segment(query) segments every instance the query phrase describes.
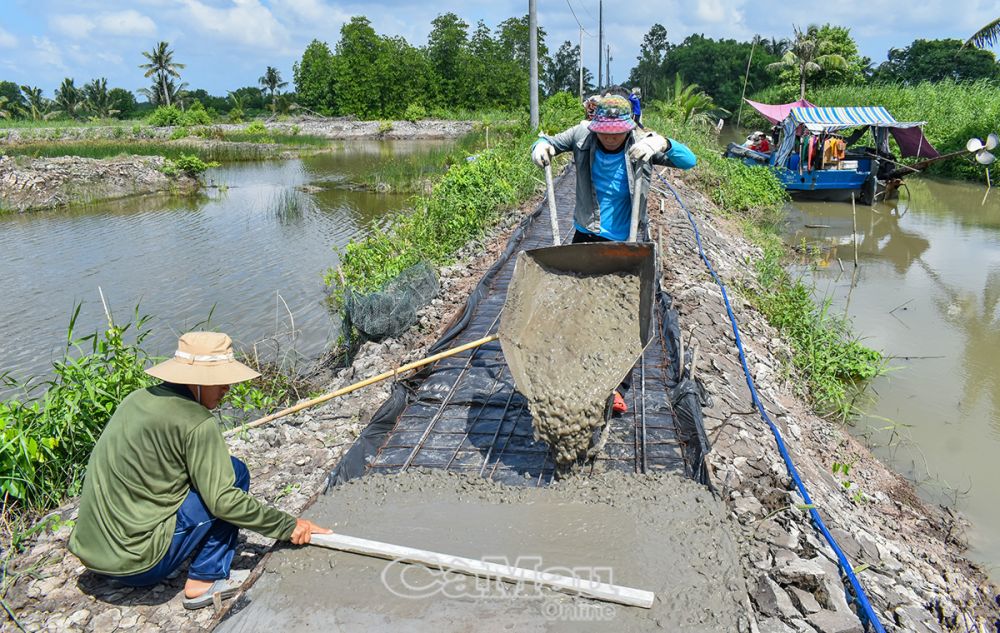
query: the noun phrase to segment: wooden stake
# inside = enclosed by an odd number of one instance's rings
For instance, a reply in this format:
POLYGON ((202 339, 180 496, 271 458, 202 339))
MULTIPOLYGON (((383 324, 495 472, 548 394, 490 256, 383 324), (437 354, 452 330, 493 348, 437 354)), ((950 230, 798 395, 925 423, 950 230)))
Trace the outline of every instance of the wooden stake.
POLYGON ((321 404, 327 401, 389 378, 395 377, 400 373, 421 367, 479 346, 498 340, 499 336, 494 334, 413 362, 342 388, 295 405, 241 426, 228 430, 223 434, 227 437, 251 428, 257 427, 299 411, 321 404))
POLYGON ((854 193, 852 191, 852 210, 853 232, 854 258, 854 264, 856 268, 858 265, 858 252, 857 229, 856 209, 854 193))
POLYGON ((565 576, 434 552, 349 536, 336 534, 312 534, 310 544, 322 547, 406 563, 415 563, 443 571, 462 573, 478 577, 497 579, 515 583, 525 582, 548 587, 556 590, 604 601, 645 608, 651 608, 656 594, 644 590, 598 582, 589 579, 565 576))

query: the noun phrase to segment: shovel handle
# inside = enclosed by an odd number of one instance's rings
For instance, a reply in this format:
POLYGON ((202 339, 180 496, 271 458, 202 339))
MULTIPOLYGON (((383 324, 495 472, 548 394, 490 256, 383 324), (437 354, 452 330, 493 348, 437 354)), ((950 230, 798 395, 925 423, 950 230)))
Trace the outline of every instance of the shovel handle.
POLYGON ((628 242, 637 242, 640 211, 641 188, 640 175, 641 168, 644 161, 639 160, 634 168, 632 204, 630 227, 628 242))
POLYGON ((551 164, 546 162, 545 169, 545 173, 547 189, 547 194, 549 209, 549 215, 554 246, 559 246, 560 242, 559 231, 557 219, 557 211, 555 199, 551 164))

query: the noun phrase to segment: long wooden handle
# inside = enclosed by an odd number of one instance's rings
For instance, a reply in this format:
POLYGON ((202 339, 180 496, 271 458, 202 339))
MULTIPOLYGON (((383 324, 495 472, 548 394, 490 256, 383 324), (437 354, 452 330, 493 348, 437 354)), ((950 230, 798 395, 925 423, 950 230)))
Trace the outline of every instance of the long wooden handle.
POLYGON ((392 371, 388 371, 334 391, 279 411, 244 425, 226 431, 223 435, 228 436, 266 424, 277 419, 314 406, 364 387, 398 375, 404 372, 430 364, 439 360, 499 339, 499 335, 494 334, 404 365, 392 371))
POLYGON ((656 594, 644 590, 598 582, 588 579, 560 575, 423 550, 339 534, 330 534, 313 534, 310 541, 312 545, 406 563, 416 563, 444 571, 457 572, 480 577, 498 579, 515 583, 525 582, 548 587, 560 591, 604 601, 651 609, 656 594))
POLYGON ((641 177, 640 173, 642 165, 642 161, 638 161, 634 171, 632 204, 629 237, 628 242, 636 242, 638 238, 638 230, 640 210, 641 186, 641 177))
POLYGON ((560 246, 560 240, 557 216, 557 211, 554 193, 554 188, 551 164, 549 163, 545 165, 545 171, 550 221, 554 246, 560 246))

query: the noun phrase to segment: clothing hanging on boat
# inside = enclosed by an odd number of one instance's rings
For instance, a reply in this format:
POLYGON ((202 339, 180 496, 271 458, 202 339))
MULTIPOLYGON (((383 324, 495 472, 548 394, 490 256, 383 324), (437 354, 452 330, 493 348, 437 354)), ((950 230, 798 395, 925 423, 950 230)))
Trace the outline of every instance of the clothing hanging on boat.
POLYGON ((829 165, 844 160, 846 153, 846 144, 844 140, 836 137, 831 137, 825 141, 823 149, 822 163, 822 167, 825 168, 829 165))

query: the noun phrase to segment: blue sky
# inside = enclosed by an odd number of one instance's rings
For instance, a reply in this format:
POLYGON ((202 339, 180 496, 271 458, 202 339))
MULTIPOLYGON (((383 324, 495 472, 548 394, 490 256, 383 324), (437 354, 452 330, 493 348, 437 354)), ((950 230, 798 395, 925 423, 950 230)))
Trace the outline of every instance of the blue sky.
MULTIPOLYGON (((144 61, 140 54, 162 39, 170 42, 177 60, 187 65, 182 77, 193 88, 204 88, 216 94, 255 83, 267 65, 276 66, 290 82, 292 64, 314 37, 335 45, 341 24, 353 15, 365 14, 379 33, 403 36, 413 44, 424 44, 434 16, 451 10, 471 24, 482 18, 490 27, 509 17, 526 13, 527 1, 475 0, 449 4, 385 0, 336 2, 319 0, 0 0, 0 79, 41 86, 48 97, 66 75, 76 78, 78 85, 98 76, 108 77, 109 84, 134 90, 148 85, 137 66, 144 61)), ((820 3, 792 3, 785 0, 632 0, 627 3, 605 2, 605 34, 612 47, 612 78, 624 81, 635 60, 642 37, 654 21, 664 24, 673 43, 696 31, 712 37, 750 38, 755 35, 790 37, 793 23, 829 22, 850 27, 862 51, 877 63, 884 60, 889 47, 904 47, 917 38, 965 37, 1000 14, 1000 0, 842 0, 820 3)), ((578 30, 569 5, 589 32, 596 33, 597 0, 538 0, 539 22, 548 31, 547 42, 553 51, 564 40, 578 41, 578 30)), ((596 37, 584 37, 584 60, 593 70, 596 63, 596 37)))

